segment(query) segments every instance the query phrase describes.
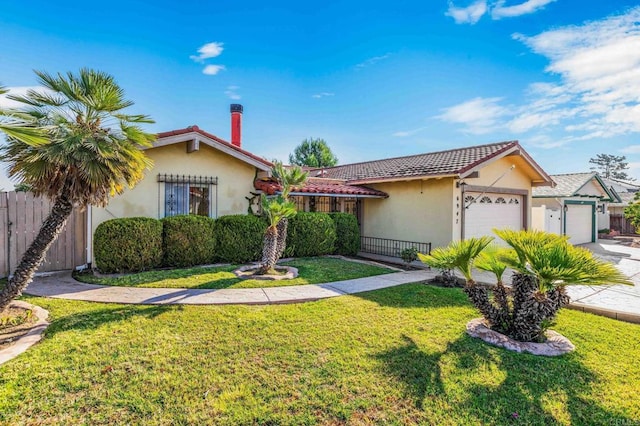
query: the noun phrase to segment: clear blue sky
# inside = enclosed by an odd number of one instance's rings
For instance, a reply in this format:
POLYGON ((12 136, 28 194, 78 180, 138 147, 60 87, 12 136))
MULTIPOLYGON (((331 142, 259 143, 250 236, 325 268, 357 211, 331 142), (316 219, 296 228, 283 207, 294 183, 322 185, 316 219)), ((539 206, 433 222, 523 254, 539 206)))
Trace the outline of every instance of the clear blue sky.
MULTIPOLYGON (((304 137, 323 137, 343 163, 398 156, 517 138, 548 173, 586 171, 589 158, 601 152, 627 156, 635 176, 640 178, 640 12, 635 1, 523 0, 344 1, 316 2, 224 2, 112 1, 107 3, 4 0, 0 12, 0 83, 16 88, 36 85, 32 69, 54 72, 76 71, 85 66, 112 73, 136 105, 130 111, 148 114, 157 121, 148 130, 160 132, 196 125, 223 138, 229 139, 229 103, 244 104, 243 148, 267 158, 284 159, 304 137)), ((0 177, 0 187, 12 187, 0 177)))

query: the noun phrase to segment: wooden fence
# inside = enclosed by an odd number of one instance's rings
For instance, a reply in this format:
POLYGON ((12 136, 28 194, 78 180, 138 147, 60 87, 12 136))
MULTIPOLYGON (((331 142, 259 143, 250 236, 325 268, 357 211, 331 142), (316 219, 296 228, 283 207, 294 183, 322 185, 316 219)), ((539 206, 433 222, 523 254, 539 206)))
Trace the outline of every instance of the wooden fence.
MULTIPOLYGON (((28 246, 36 236, 41 226, 51 209, 52 203, 44 198, 34 197, 31 193, 23 192, 0 192, 0 278, 11 274, 28 246)), ((86 262, 86 213, 74 210, 62 232, 46 254, 45 260, 38 270, 39 272, 72 269, 86 262)))
POLYGON ((629 220, 624 217, 624 215, 610 215, 610 229, 615 230, 623 234, 636 234, 636 230, 629 220))

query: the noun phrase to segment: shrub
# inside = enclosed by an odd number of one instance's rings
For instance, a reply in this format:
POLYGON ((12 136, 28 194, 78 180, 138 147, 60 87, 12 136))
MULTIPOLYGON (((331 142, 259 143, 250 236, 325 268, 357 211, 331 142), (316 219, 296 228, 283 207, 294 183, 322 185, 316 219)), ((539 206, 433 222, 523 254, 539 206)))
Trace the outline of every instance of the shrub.
POLYGON ((214 230, 215 220, 206 216, 188 215, 180 215, 162 219, 163 231, 163 249, 164 257, 163 262, 164 266, 183 267, 213 263, 215 256, 215 239, 214 230))
POLYGON ((224 262, 235 263, 244 263, 259 260, 262 253, 263 236, 267 226, 266 221, 262 218, 251 215, 229 215, 218 218, 214 229, 217 259, 224 262))
POLYGON ((336 231, 335 224, 329 215, 325 213, 311 213, 299 212, 297 215, 289 219, 287 241, 285 253, 286 256, 304 257, 331 254, 335 251, 336 231))
POLYGON ((108 220, 100 224, 97 228, 94 235, 94 254, 96 266, 101 272, 108 273, 141 271, 158 267, 162 264, 162 223, 156 219, 141 217, 108 220))
POLYGON ((334 222, 336 230, 335 254, 345 255, 349 255, 353 256, 357 254, 360 249, 361 240, 360 239, 360 231, 357 219, 354 215, 346 213, 330 213, 329 215, 334 222))

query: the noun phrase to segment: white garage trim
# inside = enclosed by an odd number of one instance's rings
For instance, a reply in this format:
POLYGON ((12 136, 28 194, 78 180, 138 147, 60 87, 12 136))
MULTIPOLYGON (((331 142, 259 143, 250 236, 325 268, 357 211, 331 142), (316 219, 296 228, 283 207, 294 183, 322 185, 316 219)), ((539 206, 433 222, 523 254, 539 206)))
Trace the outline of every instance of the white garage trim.
POLYGON ((509 228, 518 230, 527 228, 528 218, 528 191, 508 188, 501 188, 466 186, 462 192, 462 214, 461 237, 463 239, 485 235, 493 236, 492 228, 509 228))
POLYGON ((596 201, 582 201, 564 200, 564 207, 565 212, 564 217, 564 235, 569 236, 571 244, 582 244, 596 241, 596 201))

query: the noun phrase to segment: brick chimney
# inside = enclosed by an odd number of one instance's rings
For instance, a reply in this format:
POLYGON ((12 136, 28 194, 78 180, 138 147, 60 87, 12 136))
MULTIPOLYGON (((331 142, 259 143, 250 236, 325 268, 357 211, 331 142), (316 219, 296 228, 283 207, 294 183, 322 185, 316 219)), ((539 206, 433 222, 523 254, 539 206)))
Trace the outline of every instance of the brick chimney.
POLYGON ((243 110, 243 106, 240 104, 230 104, 231 120, 231 143, 236 146, 240 148, 241 146, 241 123, 243 110))

